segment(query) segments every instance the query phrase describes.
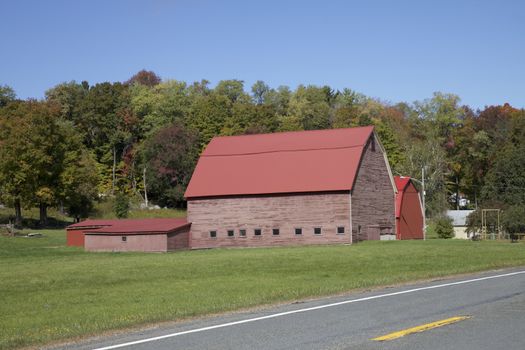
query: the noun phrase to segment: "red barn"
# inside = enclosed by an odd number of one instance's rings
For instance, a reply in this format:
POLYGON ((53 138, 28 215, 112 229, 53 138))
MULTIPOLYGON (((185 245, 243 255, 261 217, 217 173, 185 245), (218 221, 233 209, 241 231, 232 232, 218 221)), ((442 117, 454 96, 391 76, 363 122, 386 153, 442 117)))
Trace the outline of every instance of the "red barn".
POLYGON ((164 252, 179 249, 185 249, 189 247, 190 225, 185 219, 175 219, 167 218, 165 219, 137 219, 115 220, 89 220, 71 225, 67 229, 67 239, 68 245, 83 246, 88 251, 132 251, 155 252, 164 252))
POLYGON ((396 176, 395 181, 398 193, 396 195, 396 239, 423 239, 423 212, 419 194, 410 177, 404 177, 396 176))
POLYGON ((227 247, 346 243, 366 239, 380 239, 381 235, 395 235, 395 186, 386 155, 373 127, 367 127, 222 137, 214 137, 201 155, 185 194, 188 204, 188 220, 191 224, 190 248, 227 247))

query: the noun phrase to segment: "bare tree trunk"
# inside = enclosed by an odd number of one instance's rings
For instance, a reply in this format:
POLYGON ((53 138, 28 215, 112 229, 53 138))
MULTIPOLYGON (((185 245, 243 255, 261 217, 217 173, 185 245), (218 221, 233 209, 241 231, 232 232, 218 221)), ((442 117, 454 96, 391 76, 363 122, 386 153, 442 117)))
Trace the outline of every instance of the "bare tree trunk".
POLYGON ((148 207, 148 199, 147 192, 146 175, 146 167, 144 167, 143 170, 143 177, 144 193, 144 197, 146 208, 148 207))
POLYGON ((21 228, 22 226, 22 214, 21 207, 20 198, 17 197, 14 202, 15 212, 15 222, 14 224, 16 228, 21 228))
POLYGON ((40 203, 39 207, 40 209, 40 218, 39 223, 41 227, 46 227, 48 223, 47 212, 47 204, 43 203, 40 203))
POLYGON ((116 173, 116 148, 117 147, 113 146, 113 160, 112 177, 112 195, 114 195, 115 191, 116 173))
POLYGON ((456 177, 456 210, 459 210, 459 180, 457 176, 456 177))

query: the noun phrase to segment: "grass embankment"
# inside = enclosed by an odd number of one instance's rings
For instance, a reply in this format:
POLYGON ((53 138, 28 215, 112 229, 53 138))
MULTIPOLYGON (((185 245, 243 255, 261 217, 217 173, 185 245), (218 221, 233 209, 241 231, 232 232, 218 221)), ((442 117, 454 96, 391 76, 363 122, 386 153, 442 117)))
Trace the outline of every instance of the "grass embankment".
POLYGON ((45 343, 115 329, 166 320, 178 320, 189 317, 266 304, 339 293, 354 289, 393 284, 407 281, 509 266, 525 265, 525 245, 503 242, 477 242, 453 240, 366 242, 350 246, 303 247, 256 249, 223 249, 182 252, 163 254, 125 253, 87 253, 78 248, 66 248, 64 231, 45 231, 45 238, 0 237, 0 348, 4 349, 45 343))

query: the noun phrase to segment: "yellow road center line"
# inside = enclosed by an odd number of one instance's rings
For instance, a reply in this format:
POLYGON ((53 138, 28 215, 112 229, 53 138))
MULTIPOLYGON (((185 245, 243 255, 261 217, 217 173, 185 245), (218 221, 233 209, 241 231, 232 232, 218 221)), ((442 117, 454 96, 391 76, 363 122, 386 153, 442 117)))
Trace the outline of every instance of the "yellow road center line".
POLYGON ((470 318, 470 316, 458 316, 452 317, 447 319, 441 320, 426 324, 395 332, 382 336, 374 338, 371 340, 380 341, 386 341, 396 339, 413 333, 417 333, 455 323, 470 318))

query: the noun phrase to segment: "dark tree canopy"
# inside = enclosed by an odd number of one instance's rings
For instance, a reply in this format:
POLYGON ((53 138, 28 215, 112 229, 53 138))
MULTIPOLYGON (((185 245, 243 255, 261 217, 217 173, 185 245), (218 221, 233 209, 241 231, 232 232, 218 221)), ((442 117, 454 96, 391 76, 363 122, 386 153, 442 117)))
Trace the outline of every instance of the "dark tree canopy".
POLYGON ((184 201, 183 197, 185 189, 191 177, 198 155, 198 146, 196 134, 187 130, 180 124, 174 124, 161 130, 146 142, 144 151, 147 174, 149 192, 158 199, 159 204, 163 206, 182 206, 184 201))
POLYGON ((143 69, 134 75, 127 81, 124 83, 129 85, 138 84, 150 87, 152 87, 159 84, 162 80, 161 79, 157 74, 152 71, 148 71, 143 69))

